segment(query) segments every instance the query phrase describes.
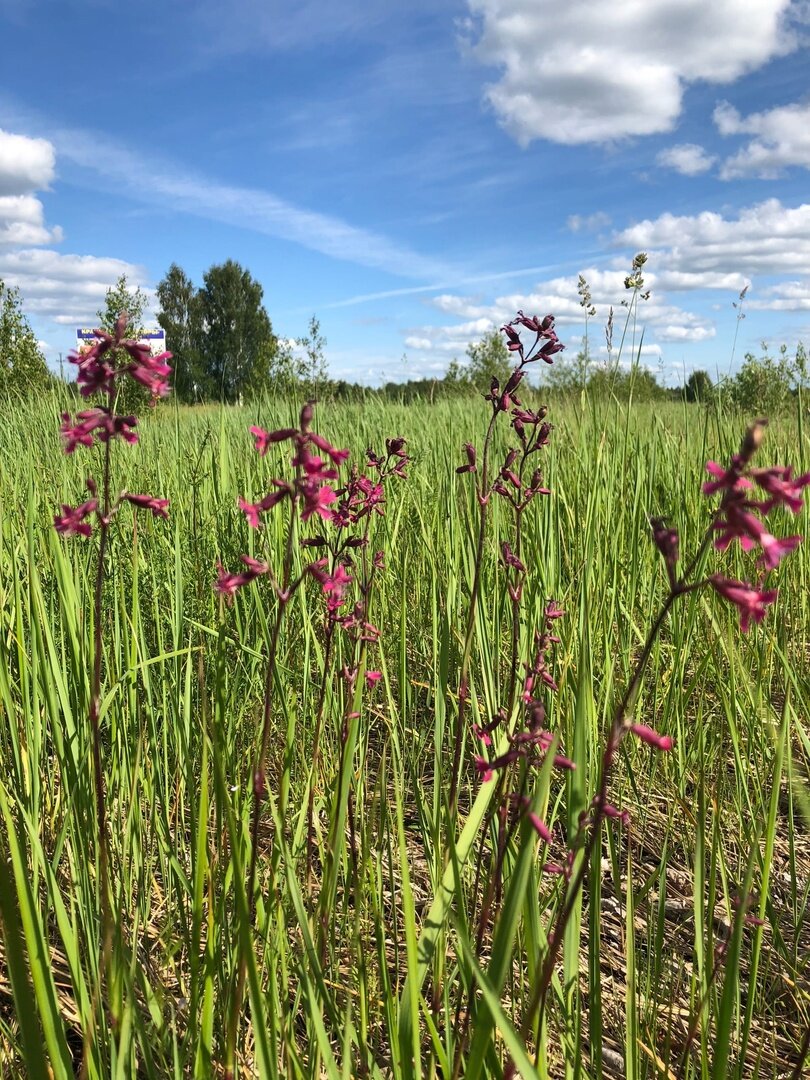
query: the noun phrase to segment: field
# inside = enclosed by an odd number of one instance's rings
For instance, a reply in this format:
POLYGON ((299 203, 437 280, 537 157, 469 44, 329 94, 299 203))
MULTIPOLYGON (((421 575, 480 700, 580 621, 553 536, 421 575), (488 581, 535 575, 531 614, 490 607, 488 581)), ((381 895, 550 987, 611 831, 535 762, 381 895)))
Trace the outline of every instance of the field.
MULTIPOLYGON (((515 632, 501 542, 515 543, 507 500, 490 500, 478 576, 476 562, 480 509, 475 493, 490 405, 476 398, 409 405, 325 403, 316 407, 312 427, 363 469, 367 446, 384 453, 386 438, 406 438, 407 477, 386 479, 384 514, 371 515, 368 549, 354 549, 353 586, 379 636, 327 630, 323 588, 309 572, 282 607, 266 574, 229 597, 214 590, 218 563, 235 572, 247 553, 293 581, 324 550, 287 543, 290 500, 251 529, 236 499, 259 500, 275 476, 290 476, 288 441, 257 455, 249 428, 296 428, 300 403, 142 410, 139 444, 112 446, 112 488, 170 499, 168 520, 123 505, 110 528, 99 605, 93 603, 99 537, 59 536, 52 526, 60 505, 81 503, 87 471, 102 474, 103 447, 62 453, 57 397, 5 410, 0 423, 0 763, 2 962, 0 969, 0 1076, 244 1077, 801 1077, 810 1026, 810 609, 808 544, 803 544, 770 575, 780 594, 762 622, 741 633, 737 612, 709 587, 678 595, 653 642, 631 718, 674 740, 668 752, 631 737, 621 741, 609 779, 609 802, 630 817, 601 819, 594 847, 581 843, 559 873, 598 787, 606 737, 668 591, 665 561, 651 540, 649 516, 666 517, 679 531, 683 563, 699 548, 716 502, 701 494, 707 460, 728 463, 752 418, 694 405, 645 406, 575 398, 550 407, 550 443, 537 455, 547 489, 523 513, 520 555, 526 570, 515 632), (511 704, 495 744, 519 719, 522 672, 551 599, 561 607, 547 669, 559 690, 543 689, 545 725, 575 769, 517 760, 508 767, 526 803, 505 801, 504 772, 482 780, 474 729, 511 704), (95 645, 101 639, 99 744, 90 718, 95 645), (553 926, 561 926, 548 993, 539 991, 553 926), (514 808, 529 804, 553 835, 549 845, 514 808), (477 473, 457 474, 467 441, 478 447, 477 473), (253 778, 266 721, 266 777, 253 778), (96 749, 104 772, 100 799, 93 773, 96 749), (385 553, 379 570, 361 569, 378 549, 385 553)), ((757 462, 810 470, 810 440, 798 408, 768 425, 757 462)), ((701 548, 697 572, 750 580, 751 557, 734 546, 724 553, 701 548)), ((807 510, 773 515, 776 535, 807 532, 807 510)), ((493 435, 491 461, 501 462, 511 436, 506 418, 493 435)), ((327 528, 316 511, 300 535, 327 528)))

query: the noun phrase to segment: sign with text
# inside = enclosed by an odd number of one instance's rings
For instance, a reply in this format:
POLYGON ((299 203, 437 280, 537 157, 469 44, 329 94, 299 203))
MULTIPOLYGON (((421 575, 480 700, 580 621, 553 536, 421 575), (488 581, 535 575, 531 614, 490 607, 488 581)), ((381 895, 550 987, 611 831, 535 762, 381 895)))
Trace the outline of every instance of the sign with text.
MULTIPOLYGON (((158 328, 143 331, 137 340, 148 346, 152 355, 156 355, 166 351, 166 341, 165 330, 158 328)), ((77 328, 76 334, 77 338, 77 350, 93 344, 97 339, 95 329, 77 328)))

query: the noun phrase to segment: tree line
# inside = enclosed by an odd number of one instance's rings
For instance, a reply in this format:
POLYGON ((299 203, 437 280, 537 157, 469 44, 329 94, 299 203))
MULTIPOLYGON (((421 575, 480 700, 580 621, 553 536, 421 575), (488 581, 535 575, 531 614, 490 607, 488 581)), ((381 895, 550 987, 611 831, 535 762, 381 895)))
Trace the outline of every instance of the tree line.
MULTIPOLYGON (((497 328, 468 346, 464 360, 453 359, 442 376, 386 384, 373 389, 352 382, 330 379, 325 353, 326 342, 314 315, 305 336, 292 340, 278 337, 264 305, 262 286, 239 263, 231 260, 210 266, 198 287, 178 264, 173 263, 157 286, 157 321, 166 333, 167 347, 173 354, 173 390, 180 402, 242 402, 267 393, 346 398, 375 396, 404 402, 488 391, 493 378, 504 384, 512 371, 514 358, 497 328)), ((718 399, 745 412, 775 413, 789 405, 798 392, 808 385, 808 357, 801 343, 792 354, 784 345, 774 357, 763 342, 761 355, 747 353, 737 373, 713 381, 706 371, 693 371, 681 388, 664 387, 652 370, 637 363, 599 362, 588 355, 587 348, 572 356, 558 355, 553 366, 539 365, 540 387, 551 396, 581 394, 637 401, 682 400, 705 403, 718 399)), ((19 292, 0 281, 0 400, 17 398, 55 381, 23 310, 19 292)), ((128 336, 139 337, 149 301, 145 293, 122 276, 106 293, 104 308, 97 312, 98 325, 111 331, 121 310, 129 312, 128 336)))

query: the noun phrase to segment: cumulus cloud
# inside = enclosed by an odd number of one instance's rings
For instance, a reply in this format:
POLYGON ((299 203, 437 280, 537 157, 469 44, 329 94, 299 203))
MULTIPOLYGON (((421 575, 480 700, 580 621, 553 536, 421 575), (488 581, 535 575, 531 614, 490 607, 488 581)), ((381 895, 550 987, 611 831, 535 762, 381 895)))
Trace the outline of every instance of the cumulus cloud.
POLYGON ((747 300, 747 307, 754 310, 789 312, 810 311, 810 277, 804 280, 785 281, 762 289, 759 294, 747 300))
POLYGON ((500 69, 500 78, 486 88, 486 98, 507 130, 522 145, 540 138, 563 144, 603 143, 622 138, 671 131, 680 113, 685 86, 697 80, 724 85, 796 47, 796 38, 786 24, 791 0, 655 0, 626 0, 607 11, 603 0, 585 0, 562 6, 555 0, 467 0, 472 16, 469 27, 473 52, 482 63, 500 69))
POLYGON ((683 175, 694 176, 704 173, 710 169, 716 160, 714 156, 708 154, 701 145, 690 143, 685 143, 671 146, 661 151, 656 158, 656 162, 659 166, 671 169, 683 175))
MULTIPOLYGON (((483 334, 513 318, 517 310, 541 314, 554 312, 559 329, 581 328, 585 317, 577 290, 578 275, 556 277, 540 283, 530 292, 501 295, 489 303, 449 292, 432 298, 428 303, 446 318, 457 320, 443 325, 425 325, 411 331, 412 340, 426 350, 460 356, 469 344, 480 339, 483 334)), ((665 298, 656 296, 657 280, 653 273, 645 276, 653 291, 652 299, 641 304, 639 320, 655 340, 647 344, 650 355, 660 355, 661 343, 672 342, 704 341, 715 336, 715 325, 703 316, 668 303, 665 298)), ((597 321, 604 321, 611 306, 617 307, 626 295, 624 284, 627 268, 604 269, 591 267, 581 271, 588 283, 597 312, 597 321)), ((562 333, 574 350, 580 341, 579 336, 562 333)), ((622 317, 616 313, 617 328, 622 317)))
POLYGON ((55 176, 55 152, 52 144, 47 140, 8 132, 0 128, 0 196, 17 195, 46 188, 55 176))
POLYGON ((24 299, 26 312, 66 325, 78 325, 94 318, 97 310, 102 307, 106 290, 122 274, 126 274, 131 285, 143 284, 147 278, 143 268, 119 259, 86 255, 62 254, 52 250, 34 250, 0 251, 0 276, 7 284, 18 287, 24 299))
POLYGON ((810 103, 796 103, 752 114, 744 117, 726 101, 716 107, 713 117, 718 130, 722 136, 751 135, 756 136, 722 164, 719 177, 726 180, 747 176, 769 179, 777 178, 788 168, 794 166, 810 168, 810 103))
POLYGON ((612 241, 617 247, 657 251, 650 264, 671 274, 691 275, 694 286, 701 280, 694 275, 707 275, 703 284, 712 281, 714 275, 771 275, 795 273, 810 273, 810 203, 789 208, 773 198, 740 210, 736 217, 727 217, 715 212, 706 211, 693 215, 677 215, 665 213, 654 219, 647 219, 615 234, 612 241))
POLYGON ((34 195, 0 195, 0 246, 34 246, 61 242, 63 231, 58 227, 49 230, 44 224, 44 209, 41 202, 34 195))
POLYGON ((132 285, 144 285, 147 274, 143 268, 119 259, 76 254, 63 254, 45 246, 62 242, 62 228, 47 226, 43 204, 34 192, 48 186, 55 176, 55 146, 48 140, 0 130, 0 277, 8 286, 20 288, 26 313, 59 324, 71 326, 94 321, 97 311, 103 306, 106 290, 124 273, 132 285))

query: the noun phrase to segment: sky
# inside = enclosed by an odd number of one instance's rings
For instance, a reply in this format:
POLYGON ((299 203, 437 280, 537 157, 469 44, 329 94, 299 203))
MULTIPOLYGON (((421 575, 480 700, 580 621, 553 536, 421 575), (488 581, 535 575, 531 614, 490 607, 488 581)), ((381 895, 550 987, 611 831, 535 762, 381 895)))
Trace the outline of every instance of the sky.
POLYGON ((52 366, 75 345, 75 328, 93 324, 107 289, 122 272, 154 298, 154 288, 174 261, 199 285, 209 265, 235 258, 261 283, 275 333, 290 340, 305 333, 312 313, 319 318, 332 375, 370 384, 438 375, 473 342, 517 313, 553 314, 570 356, 582 347, 585 322, 576 283, 584 274, 597 310, 587 330, 593 357, 605 358, 604 326, 612 304, 620 327, 625 279, 635 253, 646 250, 649 299, 639 305, 635 342, 645 363, 673 385, 699 367, 714 376, 736 369, 746 351, 810 341, 810 7, 808 0, 426 0, 300 0, 294 5, 273 0, 0 0, 0 279, 20 289, 26 312, 52 366))

